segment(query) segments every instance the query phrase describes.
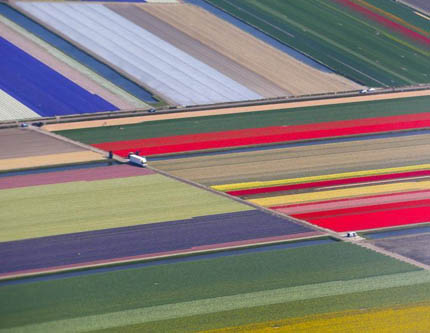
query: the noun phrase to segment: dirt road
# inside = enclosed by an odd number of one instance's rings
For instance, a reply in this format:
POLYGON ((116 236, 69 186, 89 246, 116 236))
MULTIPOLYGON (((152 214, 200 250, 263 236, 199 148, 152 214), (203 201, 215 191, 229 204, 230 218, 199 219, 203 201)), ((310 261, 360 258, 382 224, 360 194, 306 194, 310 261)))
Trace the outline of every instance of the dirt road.
POLYGON ((176 113, 156 114, 145 116, 131 117, 101 120, 97 120, 77 122, 47 125, 43 128, 49 131, 58 131, 62 130, 108 126, 132 124, 143 122, 151 121, 208 116, 246 112, 252 112, 272 110, 296 108, 313 106, 332 105, 338 104, 391 99, 412 97, 425 96, 430 96, 430 88, 429 90, 389 93, 385 94, 356 96, 352 97, 325 99, 299 102, 291 102, 265 105, 230 108, 223 108, 211 110, 188 112, 187 111, 176 113))

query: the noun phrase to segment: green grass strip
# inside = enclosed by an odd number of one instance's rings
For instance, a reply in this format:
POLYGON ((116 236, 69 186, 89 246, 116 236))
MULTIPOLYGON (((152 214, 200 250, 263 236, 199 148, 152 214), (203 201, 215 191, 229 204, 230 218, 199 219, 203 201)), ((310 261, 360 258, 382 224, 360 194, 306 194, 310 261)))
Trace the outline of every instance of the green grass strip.
POLYGON ((105 142, 151 138, 168 136, 203 133, 222 131, 285 125, 300 125, 323 122, 392 116, 406 114, 429 112, 430 96, 418 97, 342 104, 322 106, 286 109, 260 112, 251 112, 235 114, 180 119, 156 121, 127 125, 80 129, 60 131, 57 133, 75 140, 91 144, 105 142))
MULTIPOLYGON (((211 313, 234 310, 243 308, 275 304, 331 296, 347 294, 380 289, 414 285, 415 284, 430 283, 430 272, 424 271, 413 272, 381 276, 345 281, 338 281, 272 290, 221 297, 181 303, 164 305, 152 307, 78 318, 25 326, 19 328, 19 332, 38 332, 59 331, 68 332, 85 331, 136 324, 211 313)), ((5 332, 13 332, 13 330, 6 330, 5 332)))
POLYGON ((148 175, 144 176, 85 182, 77 182, 1 190, 0 195, 0 241, 6 241, 70 233, 87 231, 185 219, 200 216, 250 210, 249 206, 243 205, 234 201, 160 175, 148 175))
POLYGON ((0 286, 0 298, 5 302, 0 302, 0 328, 8 328, 33 324, 128 311, 215 298, 305 286, 316 284, 364 279, 378 276, 419 271, 417 267, 408 264, 349 243, 330 243, 305 247, 244 254, 163 265, 121 270, 56 280, 51 280, 25 284, 0 286))

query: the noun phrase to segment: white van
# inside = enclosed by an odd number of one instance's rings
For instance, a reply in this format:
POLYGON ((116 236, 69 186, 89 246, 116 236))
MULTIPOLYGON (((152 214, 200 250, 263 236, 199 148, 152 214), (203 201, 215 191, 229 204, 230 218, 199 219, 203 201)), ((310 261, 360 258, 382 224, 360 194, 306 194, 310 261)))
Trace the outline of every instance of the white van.
POLYGON ((147 165, 147 160, 145 157, 130 153, 128 157, 129 157, 129 163, 131 164, 138 165, 144 167, 148 166, 147 165))

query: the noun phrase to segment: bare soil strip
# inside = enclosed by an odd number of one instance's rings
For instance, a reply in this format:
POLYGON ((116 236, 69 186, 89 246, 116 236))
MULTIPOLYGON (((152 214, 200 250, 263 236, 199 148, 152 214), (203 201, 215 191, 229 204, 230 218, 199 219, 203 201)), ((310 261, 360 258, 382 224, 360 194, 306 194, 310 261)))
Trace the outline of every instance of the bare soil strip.
POLYGON ((45 134, 26 128, 28 129, 5 129, 0 131, 0 171, 19 169, 33 168, 45 166, 57 165, 95 161, 103 159, 103 155, 93 151, 90 151, 78 145, 54 138, 49 133, 45 134))
POLYGON ((79 152, 74 152, 53 154, 36 156, 15 158, 6 159, 0 160, 0 171, 14 170, 19 169, 35 168, 45 166, 49 166, 88 162, 102 160, 103 156, 94 152, 90 151, 77 151, 79 152))
POLYGON ((84 151, 85 149, 70 143, 68 143, 28 129, 5 129, 0 131, 0 160, 5 159, 27 157, 60 153, 67 153, 80 151, 84 151))
POLYGON ((430 96, 430 90, 420 90, 416 91, 401 92, 373 95, 364 95, 351 97, 324 99, 308 101, 283 103, 231 108, 222 108, 218 109, 188 112, 169 113, 144 116, 120 118, 115 119, 95 120, 78 122, 55 124, 47 125, 43 128, 49 131, 58 131, 72 129, 89 128, 105 126, 110 126, 132 124, 143 122, 151 121, 209 116, 250 112, 265 111, 316 106, 331 105, 381 100, 423 96, 430 96))

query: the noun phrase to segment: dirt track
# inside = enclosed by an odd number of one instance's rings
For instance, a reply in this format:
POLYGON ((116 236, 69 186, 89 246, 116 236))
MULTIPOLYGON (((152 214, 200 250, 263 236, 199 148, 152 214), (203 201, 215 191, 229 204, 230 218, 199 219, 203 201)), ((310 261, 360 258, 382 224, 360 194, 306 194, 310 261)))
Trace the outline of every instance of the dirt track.
POLYGON ((210 110, 190 112, 170 113, 166 114, 132 117, 103 120, 97 120, 78 122, 47 125, 43 128, 49 131, 56 131, 72 129, 87 128, 131 124, 149 121, 197 117, 239 113, 244 112, 249 112, 273 110, 327 105, 368 101, 401 98, 423 96, 430 96, 430 90, 419 90, 421 91, 402 92, 374 95, 365 95, 353 97, 325 99, 309 101, 274 104, 256 106, 229 108, 225 108, 210 110))

